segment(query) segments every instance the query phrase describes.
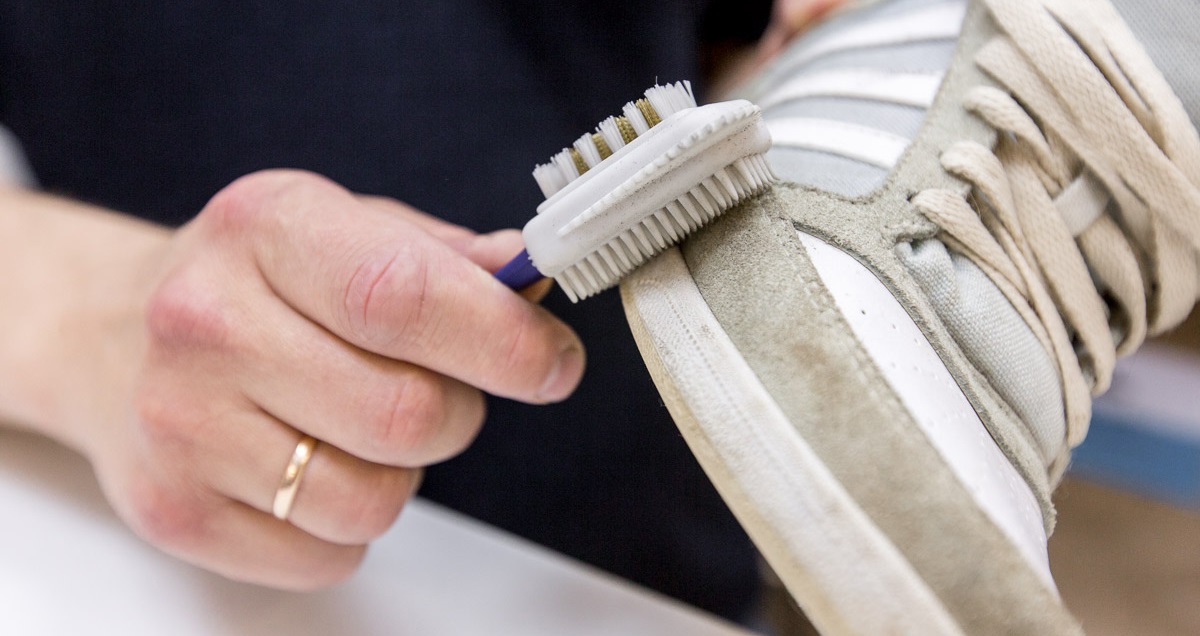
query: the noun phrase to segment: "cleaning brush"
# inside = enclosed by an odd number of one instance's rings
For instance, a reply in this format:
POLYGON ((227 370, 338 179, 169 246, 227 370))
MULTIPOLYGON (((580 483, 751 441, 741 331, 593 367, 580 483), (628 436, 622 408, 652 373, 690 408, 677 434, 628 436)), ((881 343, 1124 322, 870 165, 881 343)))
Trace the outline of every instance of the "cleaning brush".
POLYGON ((757 106, 741 99, 698 107, 688 81, 647 89, 644 98, 626 104, 621 116, 610 117, 532 172, 546 199, 522 231, 526 249, 497 273, 495 277, 518 290, 545 276, 553 278, 574 303, 615 285, 620 279, 654 255, 675 244, 742 200, 762 192, 776 179, 764 155, 772 143, 757 106))

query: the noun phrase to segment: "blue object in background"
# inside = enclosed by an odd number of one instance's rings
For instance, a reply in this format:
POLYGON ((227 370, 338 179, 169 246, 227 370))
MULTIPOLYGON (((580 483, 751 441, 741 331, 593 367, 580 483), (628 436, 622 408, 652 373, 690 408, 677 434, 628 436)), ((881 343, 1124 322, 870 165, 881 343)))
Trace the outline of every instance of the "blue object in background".
POLYGON ((1093 417, 1088 437, 1073 453, 1071 472, 1085 478, 1157 499, 1179 506, 1200 509, 1200 440, 1170 433, 1172 428, 1132 417, 1126 414, 1099 411, 1093 417))

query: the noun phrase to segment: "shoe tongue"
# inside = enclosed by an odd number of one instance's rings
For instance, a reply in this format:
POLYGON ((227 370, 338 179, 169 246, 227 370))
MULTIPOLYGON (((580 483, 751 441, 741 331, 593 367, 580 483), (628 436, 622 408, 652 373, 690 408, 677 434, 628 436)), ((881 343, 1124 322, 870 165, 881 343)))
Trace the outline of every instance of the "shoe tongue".
POLYGON ((831 19, 794 41, 748 88, 746 97, 760 105, 775 142, 769 157, 780 178, 847 196, 863 196, 878 187, 920 129, 943 74, 952 61, 967 2, 959 0, 898 0, 879 3, 831 19))

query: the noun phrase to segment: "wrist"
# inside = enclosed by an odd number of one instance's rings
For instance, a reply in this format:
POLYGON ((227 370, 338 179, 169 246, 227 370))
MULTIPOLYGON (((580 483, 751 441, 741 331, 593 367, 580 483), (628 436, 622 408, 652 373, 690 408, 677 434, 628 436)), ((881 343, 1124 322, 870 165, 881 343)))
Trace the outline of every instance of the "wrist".
POLYGON ((154 283, 155 267, 171 236, 165 229, 71 201, 25 192, 3 192, 0 216, 0 266, 15 274, 0 284, 0 420, 38 431, 87 454, 96 429, 113 418, 128 416, 118 412, 132 382, 131 371, 136 365, 142 305, 154 283))

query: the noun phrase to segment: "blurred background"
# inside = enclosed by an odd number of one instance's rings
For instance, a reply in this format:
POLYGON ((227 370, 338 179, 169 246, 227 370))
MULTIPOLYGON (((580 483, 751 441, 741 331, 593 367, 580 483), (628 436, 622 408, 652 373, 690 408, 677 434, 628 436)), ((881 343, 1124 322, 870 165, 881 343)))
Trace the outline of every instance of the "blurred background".
POLYGON ((1200 315, 1194 313, 1178 330, 1146 345, 1138 353, 1120 362, 1111 390, 1095 402, 1091 432, 1074 456, 1069 477, 1055 494, 1060 523, 1050 541, 1051 566, 1067 605, 1080 617, 1088 634, 1103 636, 1122 634, 1165 635, 1200 634, 1200 315))

